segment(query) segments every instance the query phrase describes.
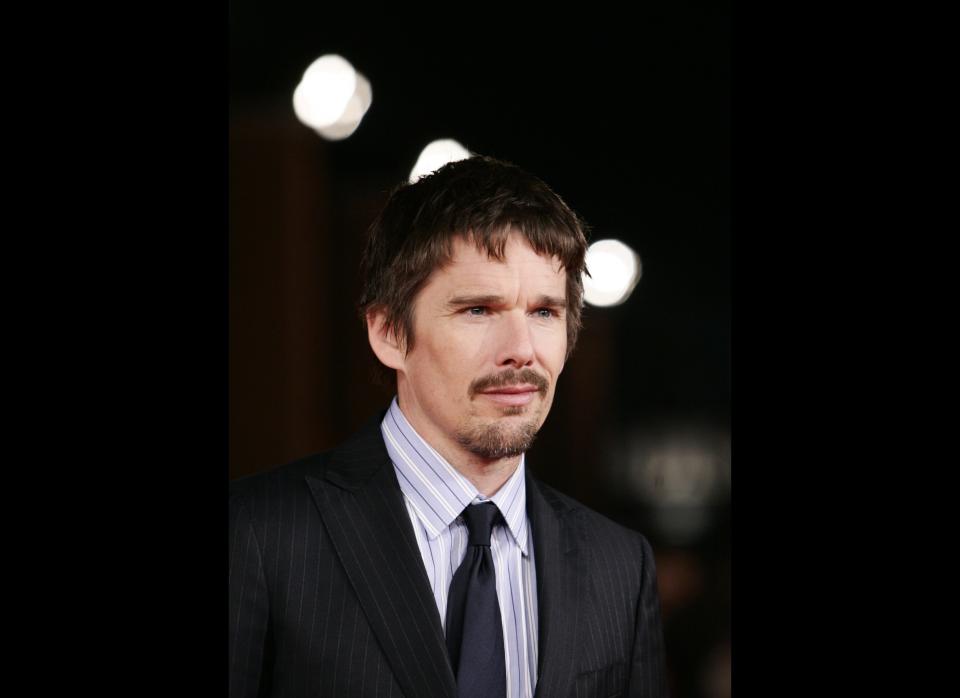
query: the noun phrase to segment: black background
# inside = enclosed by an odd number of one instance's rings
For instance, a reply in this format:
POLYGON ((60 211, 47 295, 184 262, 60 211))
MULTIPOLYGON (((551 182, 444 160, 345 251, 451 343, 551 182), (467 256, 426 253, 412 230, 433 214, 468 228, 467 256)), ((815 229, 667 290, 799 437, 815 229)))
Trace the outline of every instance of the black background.
MULTIPOLYGON (((936 404, 899 392, 923 379, 890 374, 931 364, 919 327, 944 314, 929 304, 943 294, 898 273, 922 269, 927 240, 918 238, 916 188, 940 192, 939 169, 912 160, 943 150, 923 94, 942 95, 935 20, 886 9, 796 8, 741 3, 725 6, 447 7, 438 13, 365 4, 299 22, 312 8, 220 4, 178 8, 44 7, 11 14, 10 101, 7 266, 11 287, 13 437, 27 446, 8 463, 11 533, 15 611, 30 622, 15 629, 17 650, 39 654, 40 670, 18 669, 30 682, 96 686, 98 691, 226 694, 226 493, 232 460, 231 345, 231 133, 250 109, 292 115, 287 96, 270 108, 265 93, 288 95, 307 61, 330 49, 303 45, 279 78, 265 36, 332 36, 374 87, 374 105, 356 134, 345 143, 325 145, 304 128, 337 195, 360 192, 352 227, 360 228, 387 188, 405 176, 422 143, 399 131, 388 164, 359 144, 377 120, 389 87, 372 67, 378 45, 405 46, 407 37, 429 34, 440 43, 383 59, 397 80, 415 63, 459 74, 472 70, 481 51, 516 71, 486 88, 451 87, 414 120, 412 102, 390 111, 389 123, 458 138, 471 149, 511 159, 546 179, 605 237, 609 210, 666 218, 692 216, 711 197, 735 232, 700 240, 734 248, 736 312, 730 318, 738 346, 719 381, 736 410, 735 506, 691 552, 705 560, 736 560, 732 624, 724 574, 711 573, 722 621, 668 637, 670 661, 698 676, 697 641, 732 633, 737 691, 810 695, 832 686, 891 685, 904 666, 912 688, 934 668, 926 655, 920 671, 902 657, 937 648, 935 640, 894 630, 929 593, 913 589, 921 535, 902 526, 927 516, 929 499, 912 493, 913 471, 944 460, 911 427, 936 404), (661 154, 658 173, 612 149, 596 150, 560 107, 586 112, 582 87, 530 68, 545 62, 570 65, 582 46, 625 57, 605 78, 643 80, 674 99, 657 106, 635 91, 613 93, 605 122, 663 124, 674 153, 706 158, 697 172, 661 154), (685 99, 728 106, 698 124, 723 136, 700 150, 677 105, 685 99), (461 93, 493 95, 521 94, 519 104, 467 105, 454 125, 430 121, 461 93), (477 107, 508 125, 494 139, 466 128, 477 107), (543 73, 559 91, 531 99, 543 73), (16 486, 29 476, 37 480, 26 503, 16 486), (735 26, 735 79, 730 82, 730 29, 735 26), (360 16, 373 27, 338 24, 346 16, 360 16), (569 153, 595 164, 582 175, 569 153), (730 190, 730 130, 737 187, 730 190), (733 520, 736 549, 720 533, 733 520), (604 193, 625 187, 631 196, 607 200, 604 193), (719 103, 704 98, 717 86, 719 103), (22 418, 38 428, 21 432, 22 418)), ((651 364, 606 355, 611 365, 645 371, 648 384, 683 385, 655 375, 671 365, 677 334, 650 333, 649 317, 672 323, 670 293, 646 302, 660 284, 670 238, 648 226, 635 246, 645 263, 644 276, 628 303, 609 312, 589 309, 580 347, 562 378, 557 404, 531 457, 538 475, 649 536, 661 561, 674 550, 645 519, 648 507, 610 497, 566 453, 563 400, 583 394, 575 378, 596 348, 616 346, 604 332, 642 336, 651 364)), ((693 416, 694 390, 667 401, 651 390, 632 395, 621 416, 620 398, 595 403, 604 423, 670 413, 693 416)), ((351 405, 326 434, 309 435, 292 449, 332 444, 374 393, 351 405)), ((631 131, 627 141, 666 153, 662 134, 631 131)), ((730 268, 704 261, 701 266, 728 277, 719 296, 728 314, 730 268)), ((681 297, 708 277, 671 275, 681 297)), ((696 423, 732 424, 701 402, 696 423)), ((335 323, 349 331, 349 308, 335 323)), ((602 130, 591 142, 617 140, 602 130)), ((283 366, 276 355, 260 367, 283 366)))

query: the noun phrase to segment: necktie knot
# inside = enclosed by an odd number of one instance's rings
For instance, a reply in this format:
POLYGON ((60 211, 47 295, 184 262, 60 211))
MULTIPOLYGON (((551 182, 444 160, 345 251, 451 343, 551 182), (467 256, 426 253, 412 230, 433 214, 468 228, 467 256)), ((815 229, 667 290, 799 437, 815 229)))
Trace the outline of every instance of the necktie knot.
POLYGON ((469 546, 490 546, 490 540, 492 528, 501 518, 499 510, 493 502, 488 501, 476 505, 470 504, 463 510, 462 515, 469 532, 469 546))

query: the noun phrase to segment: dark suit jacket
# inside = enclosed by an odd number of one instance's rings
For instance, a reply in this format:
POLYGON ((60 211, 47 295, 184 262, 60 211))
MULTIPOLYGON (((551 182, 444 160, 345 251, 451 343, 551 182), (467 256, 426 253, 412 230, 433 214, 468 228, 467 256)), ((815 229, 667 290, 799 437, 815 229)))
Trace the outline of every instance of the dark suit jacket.
MULTIPOLYGON (((230 695, 235 698, 261 696, 297 696, 455 698, 455 680, 448 657, 440 618, 394 470, 379 431, 380 414, 342 447, 231 483, 230 523, 229 620, 230 695)), ((539 633, 537 698, 567 697, 660 696, 666 695, 662 634, 653 556, 644 537, 616 524, 527 475, 527 509, 533 531, 538 600, 539 633)))

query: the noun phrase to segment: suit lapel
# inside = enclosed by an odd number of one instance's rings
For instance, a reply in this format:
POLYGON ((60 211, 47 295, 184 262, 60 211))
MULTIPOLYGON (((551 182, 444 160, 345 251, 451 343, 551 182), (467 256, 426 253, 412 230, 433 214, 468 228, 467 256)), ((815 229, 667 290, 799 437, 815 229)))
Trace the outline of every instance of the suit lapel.
POLYGON ((370 421, 358 435, 332 453, 324 476, 306 478, 335 549, 370 625, 405 695, 413 697, 455 697, 455 680, 449 661, 440 618, 392 465, 383 443, 379 427, 382 416, 370 421))
POLYGON ((586 577, 581 568, 582 557, 578 549, 576 517, 567 506, 548 490, 543 488, 528 473, 527 480, 527 508, 533 532, 538 599, 538 680, 535 694, 537 698, 568 695, 573 684, 575 644, 582 628, 578 628, 579 608, 584 591, 582 585, 586 577))

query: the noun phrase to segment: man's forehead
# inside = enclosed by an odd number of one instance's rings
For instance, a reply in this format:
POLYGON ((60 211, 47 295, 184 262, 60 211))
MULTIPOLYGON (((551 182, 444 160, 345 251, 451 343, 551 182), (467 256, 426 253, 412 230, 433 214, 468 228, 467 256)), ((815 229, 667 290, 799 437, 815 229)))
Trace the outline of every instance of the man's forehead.
POLYGON ((506 265, 510 262, 543 267, 544 271, 550 270, 559 275, 564 271, 561 260, 555 255, 537 252, 526 238, 521 233, 514 231, 508 233, 503 245, 503 254, 501 259, 497 258, 483 241, 463 235, 458 235, 452 239, 449 261, 440 267, 473 265, 482 268, 489 264, 506 265))
POLYGON ((464 264, 454 267, 449 267, 432 278, 434 291, 432 295, 436 301, 450 306, 473 305, 499 305, 523 296, 529 302, 556 307, 566 307, 566 271, 557 272, 545 267, 534 269, 520 268, 518 273, 500 273, 488 266, 464 264))

